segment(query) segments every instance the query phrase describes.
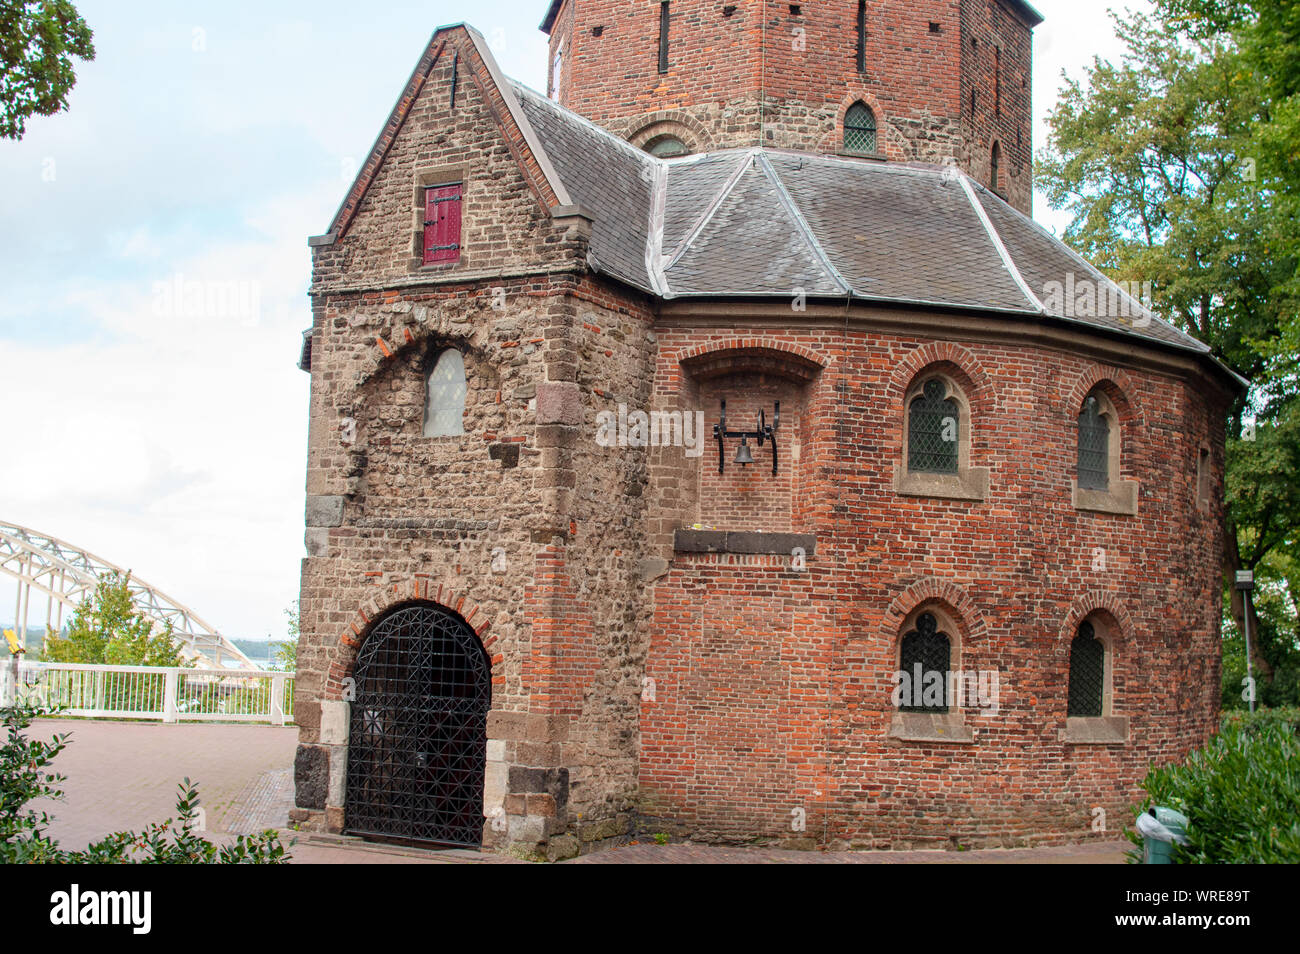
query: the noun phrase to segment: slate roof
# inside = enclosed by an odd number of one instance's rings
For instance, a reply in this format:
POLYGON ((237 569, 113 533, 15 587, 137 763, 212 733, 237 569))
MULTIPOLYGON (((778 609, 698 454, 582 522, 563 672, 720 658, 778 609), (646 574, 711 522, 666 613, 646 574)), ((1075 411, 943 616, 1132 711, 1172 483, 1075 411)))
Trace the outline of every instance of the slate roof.
POLYGON ((1153 314, 1039 225, 957 170, 936 166, 871 162, 816 154, 756 148, 735 149, 666 160, 655 158, 517 82, 512 84, 521 108, 572 200, 592 214, 591 264, 595 270, 666 300, 713 298, 788 298, 802 288, 808 297, 938 307, 1058 319, 1143 338, 1188 351, 1208 354, 1208 347, 1153 314), (1088 283, 1097 292, 1095 308, 1077 313, 1066 290, 1088 283))

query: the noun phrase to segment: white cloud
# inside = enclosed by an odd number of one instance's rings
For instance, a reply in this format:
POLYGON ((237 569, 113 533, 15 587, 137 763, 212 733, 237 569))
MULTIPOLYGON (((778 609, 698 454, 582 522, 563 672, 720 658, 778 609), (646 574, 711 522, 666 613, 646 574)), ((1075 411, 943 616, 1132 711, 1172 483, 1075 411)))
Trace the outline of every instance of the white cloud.
MULTIPOLYGON (((545 86, 546 40, 537 30, 545 0, 512 0, 475 9, 455 1, 397 0, 368 8, 359 21, 355 3, 265 4, 254 9, 206 0, 178 8, 166 0, 83 0, 79 7, 95 29, 99 58, 81 68, 70 112, 32 122, 26 140, 0 148, 0 176, 7 183, 0 234, 23 237, 7 251, 0 314, 0 354, 7 446, 18 451, 0 471, 0 517, 56 534, 130 568, 234 637, 283 633, 282 609, 296 597, 302 537, 308 379, 294 367, 302 331, 310 322, 306 292, 310 266, 306 236, 324 231, 346 188, 342 161, 362 162, 433 27, 469 18, 494 45, 504 73, 542 90, 545 86), (256 288, 257 316, 156 308, 155 282, 256 288), (203 29, 204 50, 194 50, 195 27, 203 29), (41 178, 54 159, 54 182, 41 178)), ((1105 10, 1098 4, 1042 0, 1034 87, 1037 146, 1064 67, 1076 74, 1094 53, 1117 52, 1105 10)), ((12 589, 0 586, 0 613, 12 612, 12 589)))

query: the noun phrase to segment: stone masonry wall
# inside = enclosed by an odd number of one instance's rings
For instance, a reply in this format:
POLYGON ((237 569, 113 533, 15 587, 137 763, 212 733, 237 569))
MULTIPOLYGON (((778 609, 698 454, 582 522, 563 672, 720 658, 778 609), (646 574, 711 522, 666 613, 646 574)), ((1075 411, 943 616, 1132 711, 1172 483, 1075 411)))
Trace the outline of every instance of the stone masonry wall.
POLYGON ((636 614, 633 581, 638 559, 634 461, 599 451, 591 421, 597 390, 643 401, 648 320, 644 303, 584 285, 590 221, 556 206, 519 156, 525 144, 503 119, 503 103, 474 70, 476 53, 466 33, 455 30, 430 69, 341 235, 317 244, 313 287, 312 392, 297 710, 300 731, 295 819, 306 827, 341 831, 346 825, 345 778, 348 738, 348 680, 359 648, 384 612, 416 601, 438 604, 460 615, 481 639, 492 661, 492 700, 488 723, 484 843, 534 856, 567 852, 626 821, 634 787, 636 695, 625 661, 636 614), (417 189, 445 175, 464 183, 464 255, 454 266, 421 266, 413 233, 417 189), (450 346, 464 355, 468 392, 461 436, 424 437, 425 378, 440 350, 450 346), (454 110, 450 94, 453 54, 461 56, 454 110))

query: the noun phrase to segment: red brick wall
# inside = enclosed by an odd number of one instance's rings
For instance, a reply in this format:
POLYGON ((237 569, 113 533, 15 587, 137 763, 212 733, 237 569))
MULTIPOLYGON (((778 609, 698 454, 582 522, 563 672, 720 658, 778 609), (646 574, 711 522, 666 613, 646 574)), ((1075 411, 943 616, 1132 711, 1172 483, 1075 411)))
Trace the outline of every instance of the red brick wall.
MULTIPOLYGON (((1195 458, 1202 442, 1212 447, 1216 485, 1223 471, 1222 408, 1206 400, 1206 388, 1159 371, 1111 367, 1085 356, 1019 343, 936 344, 919 337, 833 330, 796 336, 740 326, 726 332, 673 328, 658 334, 657 401, 684 387, 676 356, 740 334, 808 348, 826 361, 808 412, 820 445, 807 452, 809 515, 798 529, 817 533, 817 549, 805 573, 793 572, 788 556, 675 555, 669 573, 654 584, 646 673, 657 682, 656 701, 642 704, 640 778, 642 809, 657 825, 702 839, 815 841, 859 846, 1011 843, 1090 837, 1096 806, 1105 810, 1111 837, 1131 821, 1126 812, 1150 763, 1167 763, 1204 741, 1217 723, 1221 505, 1199 511, 1194 495, 1195 458), (888 739, 893 708, 889 698, 902 622, 927 603, 942 608, 960 626, 958 670, 1000 672, 1000 712, 966 711, 966 725, 978 731, 973 745, 888 739), (963 370, 975 418, 970 464, 992 469, 988 499, 976 502, 898 496, 892 485, 893 466, 901 455, 903 392, 919 371, 943 360, 963 370), (1124 434, 1123 477, 1142 482, 1137 517, 1077 511, 1071 501, 1078 407, 1090 386, 1112 380, 1130 404, 1124 434), (1130 718, 1129 741, 1121 746, 1063 743, 1070 640, 1084 615, 1104 611, 1120 630, 1114 656, 1114 714, 1130 718), (807 812, 807 832, 790 831, 793 809, 807 812), (1095 548, 1106 549, 1106 569, 1093 570, 1095 548)), ((731 489, 704 480, 700 511, 726 514, 731 489)), ((649 523, 680 505, 669 493, 651 494, 649 523)))
POLYGON ((737 0, 732 16, 723 15, 725 4, 711 0, 672 0, 669 71, 658 73, 659 4, 626 0, 567 0, 551 33, 551 59, 561 42, 567 50, 561 103, 632 140, 650 121, 667 120, 697 149, 762 145, 835 152, 842 146, 844 110, 856 99, 866 100, 878 117, 880 152, 891 160, 940 162, 951 156, 980 181, 988 182, 989 153, 995 137, 1003 144, 1003 191, 1014 206, 1029 211, 1031 30, 997 0, 913 0, 907 3, 868 0, 865 72, 857 71, 857 0, 801 3, 796 15, 788 2, 737 0), (995 111, 994 50, 1001 56, 1000 109, 995 111), (975 116, 970 113, 970 89, 979 86, 975 116))

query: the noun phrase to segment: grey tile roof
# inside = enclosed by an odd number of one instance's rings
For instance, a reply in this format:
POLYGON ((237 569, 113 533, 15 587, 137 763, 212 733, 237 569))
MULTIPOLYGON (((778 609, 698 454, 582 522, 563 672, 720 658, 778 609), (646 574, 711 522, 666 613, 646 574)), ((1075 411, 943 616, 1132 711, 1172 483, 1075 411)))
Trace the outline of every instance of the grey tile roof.
POLYGON ((667 160, 657 159, 522 85, 513 84, 522 108, 573 201, 589 209, 594 219, 590 254, 594 269, 664 299, 794 296, 800 288, 810 297, 925 305, 1063 319, 1203 353, 1207 347, 1154 315, 1035 222, 959 172, 936 166, 884 163, 749 147, 667 160), (1092 302, 1064 292, 1088 286, 1095 292, 1092 302))

